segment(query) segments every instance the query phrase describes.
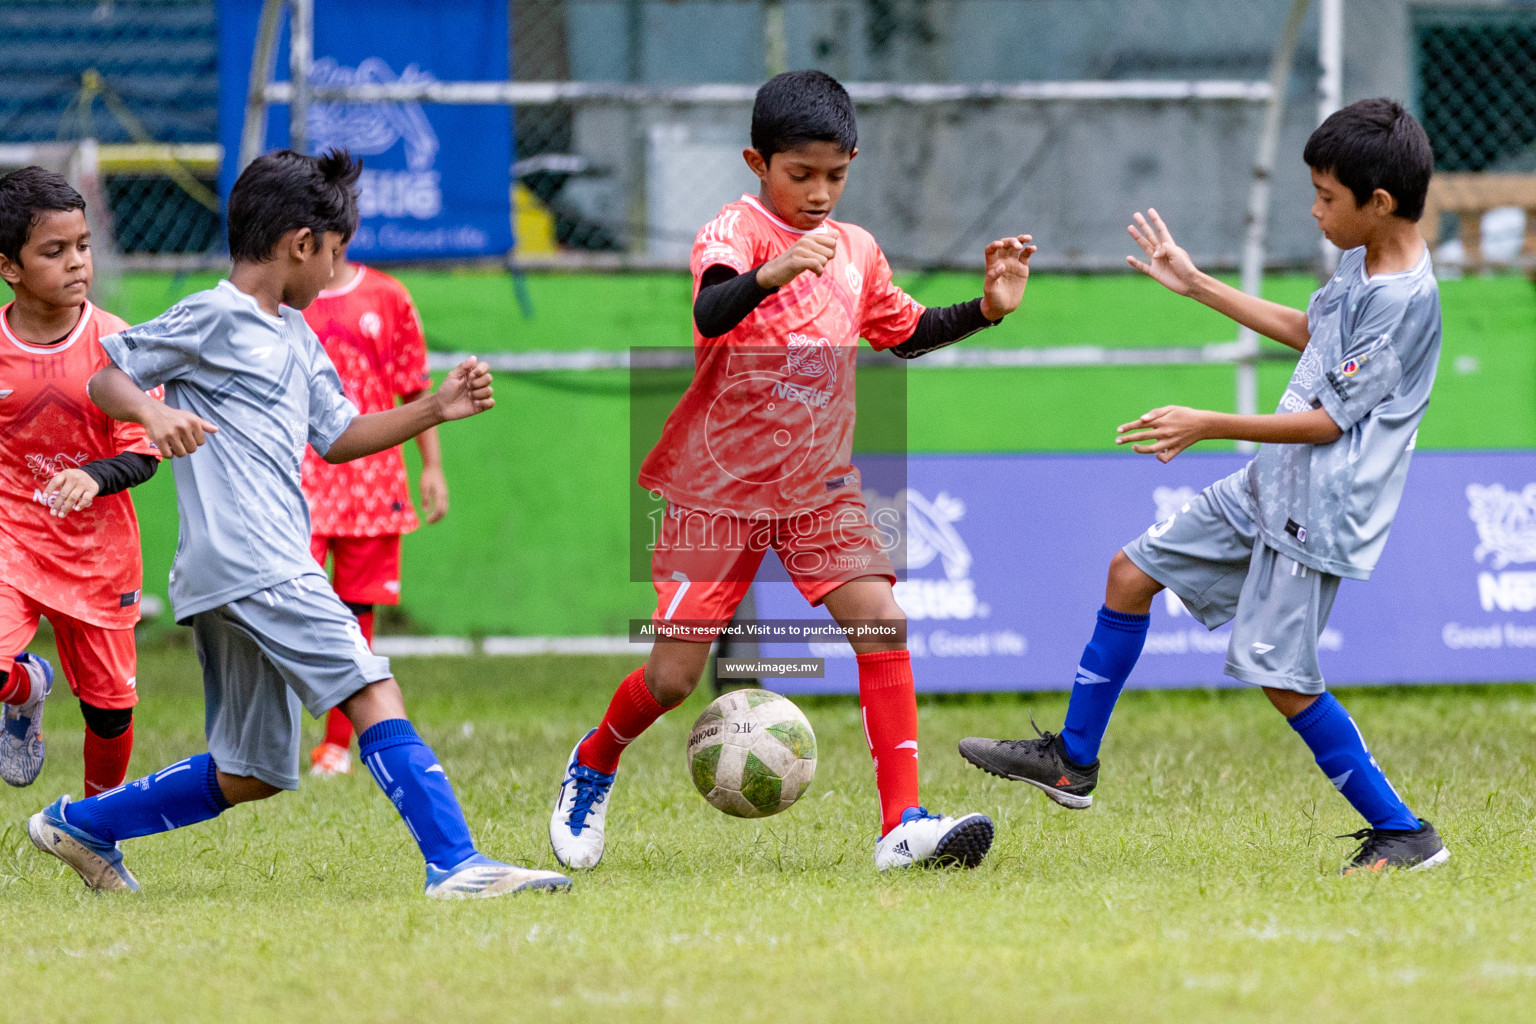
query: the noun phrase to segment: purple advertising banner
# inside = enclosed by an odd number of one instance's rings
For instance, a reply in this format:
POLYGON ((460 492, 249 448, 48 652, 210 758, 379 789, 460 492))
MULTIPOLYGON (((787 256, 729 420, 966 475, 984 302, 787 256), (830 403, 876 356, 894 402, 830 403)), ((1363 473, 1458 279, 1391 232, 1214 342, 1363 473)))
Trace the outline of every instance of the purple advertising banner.
MULTIPOLYGON (((887 504, 904 516, 906 576, 895 594, 909 618, 909 641, 919 691, 1066 690, 1103 599, 1106 570, 1113 553, 1214 481, 1246 464, 1242 455, 1185 455, 1168 464, 1124 456, 909 456, 905 493, 885 496, 865 488, 871 512, 887 504)), ((1417 452, 1384 557, 1369 582, 1344 580, 1320 647, 1323 672, 1330 684, 1429 683, 1536 680, 1536 452, 1417 452)), ((1207 632, 1168 591, 1155 599, 1147 644, 1129 686, 1169 688, 1239 685, 1223 673, 1229 626, 1207 632)), ((764 644, 762 657, 825 657, 825 679, 773 679, 765 684, 787 693, 851 693, 857 690, 856 666, 846 641, 764 644)), ((809 608, 780 570, 754 587, 757 620, 820 619, 827 613, 809 608)))
MULTIPOLYGON (((309 153, 344 147, 364 161, 359 187, 360 225, 349 250, 353 259, 365 262, 433 259, 505 254, 512 248, 511 211, 512 118, 507 107, 388 102, 390 103, 314 103, 308 117, 309 153)), ((319 86, 418 84, 454 80, 500 81, 508 78, 507 5, 503 0, 459 0, 449 3, 355 0, 327 0, 315 5, 312 83, 319 86)), ((254 42, 263 5, 262 0, 219 0, 220 139, 225 151, 219 193, 227 199, 237 173, 254 42)), ((269 111, 264 150, 288 145, 288 109, 284 104, 269 111)), ((287 31, 281 33, 275 65, 280 80, 288 77, 287 31)))

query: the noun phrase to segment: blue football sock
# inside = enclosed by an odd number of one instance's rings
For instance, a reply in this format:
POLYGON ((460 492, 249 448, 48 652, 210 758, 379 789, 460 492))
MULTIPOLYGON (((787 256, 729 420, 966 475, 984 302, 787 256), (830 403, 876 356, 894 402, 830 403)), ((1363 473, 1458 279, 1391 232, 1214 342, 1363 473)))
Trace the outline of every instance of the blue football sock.
POLYGON ((156 834, 211 819, 230 807, 217 782, 217 768, 211 756, 204 753, 173 764, 155 773, 94 796, 66 805, 64 815, 67 822, 109 842, 156 834))
POLYGON ((1061 736, 1067 756, 1075 763, 1085 766, 1093 764, 1098 758, 1099 748, 1115 705, 1127 679, 1138 659, 1144 643, 1150 619, 1150 615, 1121 613, 1101 606, 1093 636, 1083 653, 1075 679, 1061 736))
POLYGON ((439 871, 451 868, 476 853, 469 829, 447 776, 432 750, 424 744, 407 719, 390 719, 375 724, 359 737, 360 756, 381 788, 391 800, 412 834, 428 864, 439 871))
POLYGON ((1319 767, 1335 787, 1375 829, 1412 830, 1421 828, 1421 823, 1400 798, 1365 745, 1363 738, 1350 715, 1331 694, 1325 693, 1305 710, 1288 721, 1312 751, 1319 767))

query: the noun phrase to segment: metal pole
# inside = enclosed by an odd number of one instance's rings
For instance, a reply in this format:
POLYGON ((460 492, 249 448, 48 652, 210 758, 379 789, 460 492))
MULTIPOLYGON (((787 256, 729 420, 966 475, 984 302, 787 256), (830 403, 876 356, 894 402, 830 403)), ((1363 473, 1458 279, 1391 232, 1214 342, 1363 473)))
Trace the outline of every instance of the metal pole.
MULTIPOLYGON (((648 145, 646 106, 631 107, 630 115, 633 119, 630 129, 629 150, 630 172, 629 178, 628 217, 630 227, 629 252, 642 254, 648 247, 647 204, 646 200, 648 145)), ((644 73, 645 13, 643 0, 628 0, 626 11, 627 49, 627 80, 632 86, 641 83, 644 73)))
POLYGON ((267 90, 272 78, 275 62, 278 27, 285 0, 265 0, 261 13, 249 77, 245 114, 238 157, 237 172, 243 169, 260 154, 265 145, 268 103, 267 90))
POLYGON ((763 0, 764 28, 764 63, 766 77, 771 78, 788 70, 787 39, 785 24, 785 13, 782 0, 763 0))
MULTIPOLYGON (((1343 105, 1343 0, 1320 0, 1319 13, 1319 63, 1320 67, 1318 120, 1319 124, 1343 105)), ((1323 277, 1330 276, 1336 270, 1341 251, 1325 238, 1320 241, 1320 257, 1323 277)))
POLYGON ((294 95, 290 106, 290 148, 301 153, 308 151, 307 127, 308 114, 311 103, 311 85, 310 78, 313 55, 313 0, 290 0, 290 76, 294 95))
POLYGON ((87 202, 88 222, 91 229, 95 274, 89 291, 91 300, 103 308, 114 311, 121 310, 122 289, 121 285, 122 271, 120 255, 115 242, 111 210, 102 181, 98 140, 89 134, 79 141, 69 159, 65 175, 87 202))
MULTIPOLYGON (((1249 192, 1246 235, 1241 264, 1241 290, 1250 295, 1260 295, 1262 285, 1269 206, 1270 185, 1284 112, 1284 99, 1300 29, 1312 0, 1294 0, 1281 37, 1273 53, 1269 77, 1270 93, 1254 162, 1253 179, 1249 192)), ((1236 409, 1239 414, 1252 415, 1258 411, 1257 364, 1260 352, 1259 335, 1245 326, 1240 328, 1238 339, 1240 355, 1236 375, 1236 409)), ((1237 442, 1238 451, 1251 452, 1257 447, 1251 442, 1237 442)))

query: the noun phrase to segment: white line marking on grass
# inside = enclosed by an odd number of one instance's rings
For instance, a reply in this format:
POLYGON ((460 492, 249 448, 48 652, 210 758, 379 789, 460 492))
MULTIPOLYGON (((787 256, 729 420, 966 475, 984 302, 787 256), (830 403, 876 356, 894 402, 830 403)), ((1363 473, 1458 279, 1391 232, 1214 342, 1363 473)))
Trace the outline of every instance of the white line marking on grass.
POLYGON ((632 642, 626 637, 587 636, 583 637, 486 637, 481 645, 484 655, 521 656, 547 654, 587 655, 619 655, 648 653, 651 647, 650 642, 632 642))
POLYGON ((475 645, 471 639, 452 636, 375 636, 372 646, 374 653, 383 656, 465 656, 475 654, 475 645))
POLYGON ((487 637, 478 643, 470 638, 451 636, 425 636, 387 635, 375 637, 372 650, 380 656, 393 657, 470 656, 478 653, 490 656, 529 656, 551 654, 574 655, 611 655, 648 654, 652 645, 648 642, 632 642, 625 637, 594 636, 576 637, 487 637))

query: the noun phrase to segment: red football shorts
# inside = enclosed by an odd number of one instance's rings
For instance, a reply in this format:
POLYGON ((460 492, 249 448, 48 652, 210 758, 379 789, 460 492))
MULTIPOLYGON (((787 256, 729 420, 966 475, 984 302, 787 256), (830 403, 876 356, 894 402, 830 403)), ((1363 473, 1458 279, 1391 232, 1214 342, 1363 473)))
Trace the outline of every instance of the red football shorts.
POLYGON ((727 514, 714 514, 668 505, 653 553, 652 576, 658 599, 654 620, 659 634, 708 643, 728 624, 751 585, 767 549, 774 549, 800 593, 815 607, 842 584, 870 575, 896 582, 893 567, 870 522, 862 498, 848 494, 824 509, 784 518, 748 519, 727 514), (686 629, 667 630, 668 623, 686 624, 686 629))
POLYGON ((345 603, 398 605, 400 601, 401 537, 397 534, 372 537, 330 537, 313 534, 311 547, 313 556, 323 569, 329 552, 332 562, 332 585, 338 597, 345 603))
POLYGON ((41 618, 46 617, 53 628, 62 670, 75 697, 98 709, 132 709, 138 702, 136 687, 136 650, 133 627, 116 629, 92 625, 43 606, 13 587, 0 582, 0 670, 12 671, 14 654, 21 653, 35 636, 41 618))

